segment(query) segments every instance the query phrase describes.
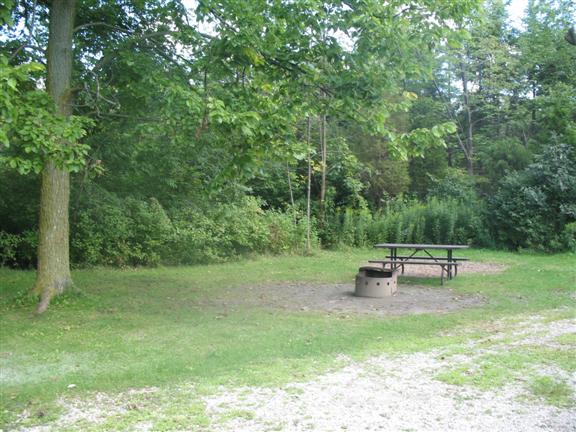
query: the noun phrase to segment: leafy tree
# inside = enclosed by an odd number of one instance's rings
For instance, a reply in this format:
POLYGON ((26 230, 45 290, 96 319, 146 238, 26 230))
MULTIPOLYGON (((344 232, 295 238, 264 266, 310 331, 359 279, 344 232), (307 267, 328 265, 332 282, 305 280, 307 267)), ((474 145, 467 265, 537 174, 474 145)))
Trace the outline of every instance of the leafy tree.
POLYGON ((576 153, 573 147, 557 141, 547 146, 542 154, 537 157, 535 162, 519 173, 512 174, 504 179, 501 187, 491 201, 494 224, 500 241, 512 248, 530 248, 542 250, 558 250, 569 245, 563 244, 563 232, 568 225, 576 220, 576 153))
MULTIPOLYGON (((409 160, 410 190, 417 193, 421 197, 426 196, 431 186, 434 179, 438 180, 444 177, 449 166, 447 154, 451 149, 439 147, 435 147, 426 150, 421 157, 414 157, 409 160)), ((419 98, 413 105, 410 110, 410 128, 414 129, 419 128, 429 128, 436 124, 440 124, 449 120, 445 105, 434 88, 429 86, 419 90, 419 98)), ((451 141, 452 136, 447 140, 451 141)))
POLYGON ((527 30, 518 36, 518 46, 521 53, 520 61, 525 78, 523 91, 531 96, 524 101, 524 117, 527 121, 527 137, 540 152, 541 145, 550 142, 553 136, 559 134, 572 133, 574 101, 572 97, 576 83, 576 51, 563 37, 567 27, 571 26, 576 15, 576 7, 573 2, 561 0, 530 0, 528 4, 524 23, 527 30))
POLYGON ((2 132, 4 146, 19 145, 24 152, 33 156, 25 159, 18 154, 3 156, 8 165, 24 173, 31 171, 42 172, 37 280, 33 291, 42 297, 36 312, 42 313, 47 307, 53 295, 63 292, 72 282, 70 274, 68 209, 70 185, 68 172, 79 169, 88 148, 76 143, 85 134, 80 120, 72 116, 72 39, 74 20, 74 1, 54 1, 51 5, 48 44, 46 57, 47 63, 46 86, 48 95, 39 91, 22 91, 18 86, 18 81, 26 83, 28 77, 25 73, 34 68, 34 64, 11 68, 3 59, 3 118, 11 120, 10 128, 2 132))
POLYGON ((501 138, 509 132, 504 126, 508 122, 514 97, 518 92, 518 60, 514 54, 512 33, 507 24, 507 15, 504 2, 499 0, 485 2, 482 8, 469 18, 462 29, 468 32, 463 34, 461 40, 445 47, 438 63, 434 81, 438 99, 442 101, 449 118, 457 122, 459 129, 456 143, 469 174, 477 173, 478 154, 478 136, 487 136, 501 138))
MULTIPOLYGON (((1 136, 4 147, 9 147, 2 157, 4 162, 23 173, 33 171, 42 173, 40 213, 37 280, 33 291, 41 297, 36 313, 45 311, 52 297, 62 292, 72 284, 69 259, 69 230, 68 213, 70 190, 70 172, 80 170, 87 153, 87 146, 78 142, 85 133, 84 128, 87 123, 83 118, 72 115, 77 91, 73 82, 73 69, 76 62, 76 76, 95 71, 89 69, 90 63, 96 61, 90 54, 99 53, 105 59, 107 53, 101 52, 105 42, 102 33, 96 32, 88 44, 80 34, 88 28, 103 27, 108 29, 106 42, 117 41, 114 36, 129 33, 129 29, 118 22, 128 16, 137 19, 146 17, 146 6, 127 4, 127 8, 134 7, 129 15, 120 5, 115 9, 113 1, 105 7, 85 2, 78 14, 74 0, 54 0, 46 6, 30 2, 16 5, 13 10, 12 39, 8 39, 5 48, 12 49, 10 60, 23 65, 11 67, 6 60, 2 60, 2 90, 4 94, 2 116, 11 120, 7 127, 3 127, 1 136), (35 84, 29 84, 28 72, 33 72, 34 63, 25 63, 29 58, 43 60, 44 45, 46 47, 46 93, 34 89, 35 84), (92 11, 109 21, 82 22, 92 11), (73 42, 76 34, 77 50, 73 51, 73 42), (77 14, 81 21, 75 28, 75 24, 77 14)), ((166 7, 163 12, 168 16, 170 8, 166 7)), ((5 23, 9 26, 8 19, 3 15, 5 23)))

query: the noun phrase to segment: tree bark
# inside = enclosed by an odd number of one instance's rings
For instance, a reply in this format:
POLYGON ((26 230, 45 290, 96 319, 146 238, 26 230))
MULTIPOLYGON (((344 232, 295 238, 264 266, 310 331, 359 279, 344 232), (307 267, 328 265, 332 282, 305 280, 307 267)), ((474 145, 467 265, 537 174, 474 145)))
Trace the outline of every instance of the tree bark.
POLYGON ((326 131, 326 116, 325 114, 320 117, 320 139, 321 161, 321 178, 320 201, 320 221, 323 225, 324 222, 325 212, 326 183, 327 163, 327 154, 326 131))
POLYGON ((462 61, 460 65, 461 69, 461 75, 464 104, 464 108, 466 115, 466 124, 465 139, 466 155, 465 153, 468 174, 473 175, 474 173, 474 167, 473 162, 474 154, 473 131, 472 113, 470 105, 468 83, 467 73, 465 63, 462 61))
POLYGON ((287 175, 287 179, 289 190, 290 200, 291 206, 291 210, 293 217, 293 221, 295 225, 297 223, 297 219, 296 215, 294 198, 293 189, 291 179, 291 175, 290 166, 288 162, 286 163, 287 175))
MULTIPOLYGON (((60 168, 51 160, 46 160, 42 176, 39 228, 38 262, 37 277, 33 292, 41 297, 36 311, 37 315, 43 313, 48 307, 52 297, 65 291, 72 283, 69 256, 69 214, 70 176, 69 172, 60 168)), ((47 53, 47 90, 55 102, 57 115, 68 117, 72 112, 71 82, 73 55, 73 36, 75 9, 75 0, 52 0, 49 21, 49 35, 47 53)))
POLYGON ((306 242, 306 252, 309 254, 311 251, 311 184, 312 170, 311 151, 310 147, 311 133, 311 120, 308 115, 307 122, 306 142, 307 144, 308 167, 307 190, 307 219, 306 242))

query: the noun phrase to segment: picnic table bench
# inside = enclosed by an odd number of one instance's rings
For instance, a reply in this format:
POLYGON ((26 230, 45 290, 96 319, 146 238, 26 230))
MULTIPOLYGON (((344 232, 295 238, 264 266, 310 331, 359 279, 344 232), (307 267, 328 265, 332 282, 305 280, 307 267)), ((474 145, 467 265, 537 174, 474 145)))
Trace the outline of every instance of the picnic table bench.
POLYGON ((445 245, 423 244, 382 243, 374 246, 377 248, 390 248, 390 254, 383 260, 371 260, 368 262, 382 264, 383 267, 390 266, 391 270, 396 270, 400 267, 403 274, 405 265, 435 265, 441 267, 441 284, 444 284, 444 278, 452 279, 457 273, 459 262, 468 260, 468 258, 453 256, 453 251, 468 248, 468 245, 445 245), (398 249, 412 249, 413 253, 406 255, 398 255, 398 249), (446 256, 440 256, 430 253, 432 252, 443 250, 447 251, 446 256), (427 256, 417 256, 417 252, 424 252, 427 256))

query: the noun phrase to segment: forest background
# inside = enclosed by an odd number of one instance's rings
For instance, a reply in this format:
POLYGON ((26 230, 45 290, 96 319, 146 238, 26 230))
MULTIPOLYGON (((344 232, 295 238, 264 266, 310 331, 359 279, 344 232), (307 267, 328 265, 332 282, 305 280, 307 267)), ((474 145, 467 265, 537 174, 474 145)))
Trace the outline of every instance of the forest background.
POLYGON ((576 4, 563 0, 529 0, 520 28, 512 27, 504 1, 338 2, 199 1, 192 9, 175 0, 110 2, 93 0, 82 2, 76 7, 71 102, 72 116, 65 119, 56 116, 44 90, 50 2, 12 1, 1 12, 0 64, 2 126, 0 136, 0 266, 27 268, 36 267, 42 174, 48 160, 70 173, 70 259, 73 266, 148 266, 218 262, 257 253, 311 253, 316 248, 364 247, 379 242, 456 243, 492 248, 576 251, 576 49, 573 30, 576 4))

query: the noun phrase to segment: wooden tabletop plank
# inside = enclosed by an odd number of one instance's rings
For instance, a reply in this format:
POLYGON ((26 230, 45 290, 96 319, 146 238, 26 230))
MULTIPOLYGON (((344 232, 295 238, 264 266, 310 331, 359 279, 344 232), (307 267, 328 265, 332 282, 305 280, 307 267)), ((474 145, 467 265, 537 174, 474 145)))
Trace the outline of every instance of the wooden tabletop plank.
POLYGON ((413 244, 391 243, 381 243, 374 246, 376 248, 396 248, 419 249, 465 249, 470 247, 467 245, 448 245, 426 244, 413 244))

